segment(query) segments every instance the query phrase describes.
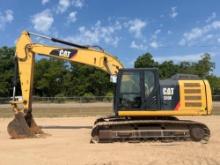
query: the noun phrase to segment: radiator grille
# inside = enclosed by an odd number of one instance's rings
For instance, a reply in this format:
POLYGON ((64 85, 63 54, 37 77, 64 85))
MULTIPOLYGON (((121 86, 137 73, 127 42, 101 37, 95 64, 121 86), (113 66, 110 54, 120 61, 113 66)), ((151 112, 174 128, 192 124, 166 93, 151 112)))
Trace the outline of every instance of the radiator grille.
POLYGON ((201 107, 202 105, 202 103, 200 102, 186 102, 185 105, 187 107, 201 107))
POLYGON ((200 87, 200 84, 198 83, 184 83, 184 87, 200 87))
POLYGON ((185 107, 201 107, 202 105, 202 96, 201 87, 200 83, 190 83, 186 82, 188 83, 184 83, 184 93, 185 103, 185 107))
POLYGON ((184 90, 185 94, 189 94, 193 93, 193 94, 197 93, 201 93, 201 89, 186 89, 184 90))
POLYGON ((185 100, 189 101, 192 100, 201 100, 201 96, 185 96, 185 100))

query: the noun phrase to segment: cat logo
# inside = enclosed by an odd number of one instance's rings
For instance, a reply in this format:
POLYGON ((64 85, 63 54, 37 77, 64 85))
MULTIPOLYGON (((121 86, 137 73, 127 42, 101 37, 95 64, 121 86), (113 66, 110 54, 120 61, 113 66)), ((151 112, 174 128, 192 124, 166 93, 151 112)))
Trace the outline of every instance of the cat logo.
POLYGON ((59 52, 59 56, 67 58, 70 58, 71 51, 61 49, 59 52))
POLYGON ((174 88, 163 88, 163 95, 173 95, 174 93, 174 88))
POLYGON ((57 56, 65 58, 70 58, 77 54, 77 50, 75 49, 53 49, 50 53, 50 55, 57 56))

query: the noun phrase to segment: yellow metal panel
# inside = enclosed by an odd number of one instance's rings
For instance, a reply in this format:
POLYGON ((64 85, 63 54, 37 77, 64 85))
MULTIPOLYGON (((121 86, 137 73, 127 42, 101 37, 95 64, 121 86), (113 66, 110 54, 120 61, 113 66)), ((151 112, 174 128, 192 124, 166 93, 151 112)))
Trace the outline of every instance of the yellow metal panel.
POLYGON ((203 112, 205 111, 198 112, 200 111, 190 110, 181 111, 168 110, 164 111, 158 110, 153 110, 149 111, 149 110, 144 111, 143 109, 143 111, 137 110, 133 110, 131 111, 119 111, 118 114, 120 116, 131 116, 129 117, 134 116, 186 116, 201 115, 205 115, 207 114, 203 112))
POLYGON ((205 85, 203 80, 179 80, 180 100, 180 106, 179 111, 181 111, 183 113, 190 111, 195 111, 196 113, 203 114, 207 113, 206 110, 206 100, 205 85), (199 100, 185 100, 185 96, 201 96, 201 99, 199 100), (200 85, 196 87, 194 87, 184 86, 185 83, 195 83, 200 85), (185 105, 188 104, 190 105, 190 103, 194 103, 201 104, 201 106, 187 106, 185 105), (200 92, 197 92, 193 93, 194 90, 200 90, 200 92), (186 91, 188 90, 189 92, 186 91), (191 91, 193 92, 190 92, 191 91))
POLYGON ((212 95, 210 86, 208 81, 206 79, 204 82, 206 86, 206 92, 207 106, 207 110, 208 114, 211 114, 213 108, 212 99, 212 95))
POLYGON ((31 40, 27 32, 23 32, 21 36, 18 40, 16 46, 16 56, 18 60, 19 72, 19 74, 21 86, 23 101, 24 108, 25 110, 33 108, 31 107, 31 103, 33 79, 34 61, 35 61, 34 56, 35 55, 31 52, 27 50, 31 49, 28 46, 29 43, 31 43, 31 40))
POLYGON ((67 58, 59 56, 51 55, 50 52, 57 49, 70 49, 70 48, 56 47, 39 44, 31 44, 31 50, 33 53, 42 55, 56 58, 73 62, 80 63, 92 66, 100 69, 108 73, 113 75, 117 74, 118 70, 123 67, 122 63, 115 57, 105 52, 96 50, 91 48, 87 49, 72 48, 72 49, 77 50, 77 53, 71 58, 67 58), (107 63, 105 63, 105 60, 107 60, 107 63), (108 64, 108 66, 105 65, 108 64))

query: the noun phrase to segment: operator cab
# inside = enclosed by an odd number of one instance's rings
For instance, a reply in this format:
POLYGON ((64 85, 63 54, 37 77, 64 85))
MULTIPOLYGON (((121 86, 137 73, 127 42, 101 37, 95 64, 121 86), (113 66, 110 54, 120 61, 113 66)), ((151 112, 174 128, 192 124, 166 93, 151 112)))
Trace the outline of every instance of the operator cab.
POLYGON ((158 69, 153 68, 135 69, 137 68, 133 69, 121 69, 118 74, 117 79, 116 92, 115 94, 114 107, 115 112, 127 110, 125 111, 132 110, 159 110, 160 108, 160 89, 159 78, 158 69))

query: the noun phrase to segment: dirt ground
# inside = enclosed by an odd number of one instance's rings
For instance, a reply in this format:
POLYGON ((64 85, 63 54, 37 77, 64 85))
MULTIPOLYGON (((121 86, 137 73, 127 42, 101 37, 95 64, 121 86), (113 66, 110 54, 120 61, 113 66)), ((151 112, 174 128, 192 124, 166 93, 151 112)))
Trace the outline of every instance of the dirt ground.
POLYGON ((207 117, 188 117, 183 119, 191 119, 206 123, 211 130, 212 135, 208 144, 204 144, 192 142, 178 142, 166 143, 156 142, 134 143, 120 143, 98 144, 90 144, 90 131, 95 117, 80 117, 58 118, 36 118, 37 123, 43 127, 45 132, 52 135, 45 138, 25 139, 15 140, 9 139, 6 128, 8 123, 11 119, 9 118, 0 118, 0 165, 60 165, 216 165, 220 164, 220 116, 209 116, 207 117))

